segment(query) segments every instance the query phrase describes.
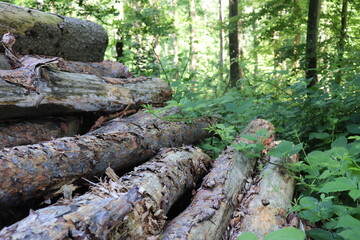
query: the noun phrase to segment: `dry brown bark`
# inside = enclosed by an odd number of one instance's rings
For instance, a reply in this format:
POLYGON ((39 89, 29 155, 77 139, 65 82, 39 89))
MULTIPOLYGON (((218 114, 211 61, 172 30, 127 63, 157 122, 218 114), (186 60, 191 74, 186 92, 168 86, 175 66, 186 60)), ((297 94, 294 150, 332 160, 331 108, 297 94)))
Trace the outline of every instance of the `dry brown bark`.
MULTIPOLYGON (((229 219, 237 203, 237 197, 241 189, 244 185, 246 179, 251 173, 257 159, 245 157, 245 154, 238 152, 232 147, 228 147, 216 160, 213 168, 210 173, 206 175, 201 186, 197 191, 189 207, 169 223, 158 238, 164 240, 169 239, 180 239, 209 240, 220 239, 229 219)), ((240 136, 253 134, 257 131, 264 128, 269 132, 274 130, 273 125, 267 121, 258 119, 251 122, 236 140, 235 143, 245 142, 248 143, 250 142, 240 136)), ((273 134, 263 142, 268 145, 273 139, 273 134)))
POLYGON ((8 121, 0 122, 0 149, 5 147, 9 147, 32 144, 44 141, 49 141, 58 138, 68 136, 73 136, 79 134, 81 127, 82 117, 71 117, 65 116, 63 117, 51 117, 43 119, 33 120, 8 121))
MULTIPOLYGON (((104 55, 108 42, 108 37, 106 32, 102 26, 92 22, 43 12, 33 9, 21 7, 8 3, 0 2, 0 20, 2 27, 0 27, 0 37, 8 31, 13 32, 16 38, 16 42, 13 49, 20 54, 36 54, 63 57, 64 59, 78 61, 99 62, 103 60, 104 55)), ((0 51, 4 53, 4 48, 0 44, 0 51)))
MULTIPOLYGON (((40 69, 36 66, 46 64, 43 59, 39 59, 40 63, 33 61, 29 64, 29 68, 22 68, 14 70, 0 70, 0 119, 4 119, 27 116, 52 115, 62 115, 66 113, 85 112, 97 112, 104 113, 121 111, 129 104, 152 104, 161 103, 170 99, 172 93, 169 84, 157 78, 138 77, 125 79, 105 77, 100 77, 92 75, 45 70, 44 68, 40 69), (41 71, 41 79, 36 80, 36 77, 29 78, 29 75, 33 75, 41 71)), ((49 62, 53 62, 50 58, 49 62)))
POLYGON ((191 144, 211 135, 205 129, 213 122, 208 118, 200 119, 192 123, 172 122, 159 119, 148 113, 140 112, 124 119, 116 119, 109 122, 102 127, 88 134, 81 136, 62 138, 38 144, 29 145, 6 148, 0 151, 0 208, 15 204, 28 199, 46 194, 48 190, 59 188, 62 184, 67 183, 74 179, 102 174, 108 166, 118 170, 131 167, 142 163, 151 157, 162 148, 178 146, 185 144, 191 144))
POLYGON ((295 185, 294 179, 285 168, 285 164, 290 162, 294 163, 298 161, 298 154, 297 154, 283 161, 281 158, 271 157, 259 174, 260 181, 253 185, 243 199, 238 209, 235 213, 232 221, 230 235, 228 239, 232 240, 236 240, 239 235, 244 232, 251 232, 257 235, 258 239, 264 239, 265 234, 272 232, 286 226, 287 222, 286 214, 291 206, 295 185))
POLYGON ((205 174, 211 163, 211 159, 198 148, 188 146, 176 149, 165 149, 158 154, 150 161, 138 167, 133 171, 125 175, 115 182, 111 180, 98 184, 90 192, 72 200, 65 200, 61 203, 32 212, 24 219, 0 231, 0 238, 5 240, 12 239, 40 239, 44 240, 63 239, 134 239, 138 240, 145 239, 149 236, 160 232, 165 223, 165 215, 172 205, 188 188, 192 188, 195 182, 205 174))

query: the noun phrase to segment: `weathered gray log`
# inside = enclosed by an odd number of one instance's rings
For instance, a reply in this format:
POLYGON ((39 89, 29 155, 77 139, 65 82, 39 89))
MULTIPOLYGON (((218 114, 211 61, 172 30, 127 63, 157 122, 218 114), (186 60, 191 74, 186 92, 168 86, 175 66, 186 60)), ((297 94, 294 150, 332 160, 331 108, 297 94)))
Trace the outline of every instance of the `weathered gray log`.
POLYGON ((4 54, 1 54, 0 52, 0 70, 10 70, 11 68, 8 57, 4 54))
MULTIPOLYGON (((207 174, 202 183, 189 207, 169 223, 158 238, 164 240, 182 239, 207 240, 220 239, 229 219, 237 203, 237 197, 241 189, 244 185, 246 179, 251 173, 256 161, 256 158, 248 158, 242 153, 237 151, 232 147, 228 147, 216 160, 213 168, 209 174, 207 174)), ((240 136, 244 135, 255 134, 253 133, 264 128, 269 132, 274 130, 273 125, 267 121, 258 119, 251 122, 236 140, 235 143, 245 142, 248 143, 250 142, 240 136)), ((272 135, 266 140, 273 139, 272 135)))
POLYGON ((71 117, 63 116, 65 117, 53 118, 53 117, 44 119, 32 120, 24 120, 7 122, 0 122, 0 149, 5 147, 9 147, 32 144, 44 141, 49 141, 58 138, 68 136, 74 136, 80 133, 82 117, 71 117))
MULTIPOLYGON (((238 224, 238 232, 229 239, 235 240, 243 232, 251 232, 256 234, 259 239, 264 239, 265 234, 275 231, 283 227, 286 223, 286 215, 291 206, 295 185, 294 178, 289 174, 285 168, 286 161, 282 159, 274 157, 270 157, 270 162, 266 163, 261 173, 262 178, 256 187, 260 191, 251 200, 248 204, 245 215, 238 224)), ((298 154, 297 154, 288 159, 293 163, 297 162, 298 154)))
POLYGON ((16 239, 38 240, 69 239, 113 239, 145 239, 149 236, 160 232, 165 223, 165 215, 175 201, 188 189, 193 187, 195 182, 205 174, 211 163, 211 159, 199 149, 190 146, 176 149, 165 149, 158 154, 150 161, 138 167, 133 171, 125 175, 116 182, 111 181, 100 183, 93 188, 92 192, 83 195, 72 200, 66 200, 62 203, 44 208, 31 213, 28 217, 0 231, 0 238, 5 240, 16 239))
POLYGON ((0 119, 4 119, 27 116, 52 115, 58 115, 66 113, 89 112, 95 112, 106 113, 120 111, 130 104, 142 104, 146 103, 153 104, 163 102, 171 98, 171 89, 169 84, 157 78, 151 78, 141 77, 124 79, 112 78, 104 78, 92 75, 53 71, 48 71, 42 68, 44 78, 35 81, 32 85, 36 91, 30 90, 23 86, 29 86, 27 70, 0 70, 0 119))
MULTIPOLYGON (((78 61, 99 62, 103 60, 104 55, 108 42, 108 37, 106 32, 102 26, 92 22, 43 12, 33 9, 21 7, 8 3, 0 2, 0 24, 6 27, 0 27, 0 37, 9 30, 14 33, 16 40, 14 47, 15 51, 20 54, 36 54, 63 57, 64 59, 78 61)), ((4 48, 0 45, 0 51, 4 53, 4 48)))
POLYGON ((128 67, 119 62, 110 61, 96 62, 85 62, 71 61, 67 61, 63 59, 58 59, 58 63, 56 63, 56 66, 59 70, 68 72, 77 73, 82 73, 89 74, 106 77, 115 78, 128 78, 132 76, 131 72, 130 72, 128 67))
POLYGON ((58 187, 74 179, 102 174, 108 166, 116 169, 128 168, 142 163, 151 157, 162 148, 194 143, 211 135, 204 128, 208 127, 212 121, 207 118, 197 120, 192 123, 172 122, 159 119, 148 113, 140 112, 127 118, 113 120, 93 132, 82 136, 62 138, 38 144, 6 148, 0 151, 0 207, 17 204, 28 199, 46 194, 48 190, 58 187))

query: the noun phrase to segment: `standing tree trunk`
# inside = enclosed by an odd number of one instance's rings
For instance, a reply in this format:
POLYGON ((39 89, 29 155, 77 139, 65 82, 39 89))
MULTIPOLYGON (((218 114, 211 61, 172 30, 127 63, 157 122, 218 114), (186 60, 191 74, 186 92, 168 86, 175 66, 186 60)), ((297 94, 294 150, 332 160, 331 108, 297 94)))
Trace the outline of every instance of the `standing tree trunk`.
POLYGON ((309 88, 313 86, 318 82, 317 73, 317 57, 318 51, 317 47, 319 28, 320 9, 321 5, 321 0, 310 0, 309 5, 308 20, 307 27, 306 50, 305 68, 306 74, 306 79, 311 79, 310 83, 306 86, 309 88))
MULTIPOLYGON (((293 43, 294 49, 293 53, 294 55, 294 59, 292 67, 292 69, 295 73, 299 68, 300 66, 299 55, 299 51, 298 49, 301 42, 300 24, 297 24, 296 26, 296 30, 297 29, 295 34, 293 43)), ((299 5, 299 0, 294 0, 294 16, 296 17, 300 17, 301 12, 301 8, 299 5)))
POLYGON ((222 10, 223 12, 222 4, 222 0, 220 0, 218 1, 219 11, 219 26, 220 24, 219 33, 219 43, 220 41, 219 50, 219 70, 220 68, 219 74, 220 82, 223 83, 224 81, 223 73, 224 59, 224 38, 223 19, 223 15, 222 10))
POLYGON ((237 82, 240 78, 239 54, 238 28, 238 21, 236 18, 238 15, 238 1, 236 0, 229 0, 229 44, 230 66, 230 85, 231 87, 235 87, 237 82))
POLYGON ((196 57, 196 45, 195 41, 196 37, 196 30, 194 26, 194 25, 196 21, 196 0, 190 0, 189 5, 189 9, 190 27, 190 44, 191 66, 190 66, 192 71, 195 72, 196 70, 196 66, 197 62, 196 57))
POLYGON ((341 83, 343 71, 341 69, 343 65, 344 55, 345 42, 346 36, 347 20, 347 16, 348 0, 343 0, 342 4, 341 19, 341 23, 340 36, 338 44, 338 66, 337 66, 339 69, 336 75, 336 83, 339 84, 341 83))

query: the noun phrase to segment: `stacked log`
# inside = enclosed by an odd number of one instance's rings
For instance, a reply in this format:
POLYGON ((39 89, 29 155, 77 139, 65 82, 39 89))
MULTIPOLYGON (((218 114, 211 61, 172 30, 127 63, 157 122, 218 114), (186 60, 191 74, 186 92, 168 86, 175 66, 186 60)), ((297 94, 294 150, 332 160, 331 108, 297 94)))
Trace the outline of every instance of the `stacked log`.
POLYGON ((211 162, 210 158, 197 148, 191 147, 185 147, 174 149, 165 149, 148 162, 138 167, 133 171, 123 176, 116 182, 112 180, 97 184, 91 192, 70 200, 32 212, 29 216, 11 226, 4 228, 0 233, 0 238, 5 240, 10 239, 41 239, 45 240, 62 239, 146 239, 146 237, 160 232, 165 223, 165 216, 171 205, 184 193, 187 188, 192 188, 209 167, 211 162))
MULTIPOLYGON (((83 136, 67 137, 37 144, 6 148, 0 151, 0 193, 1 197, 0 201, 1 207, 17 204, 31 198, 45 195, 49 190, 58 188, 65 184, 82 177, 89 177, 103 174, 108 166, 117 169, 125 169, 142 163, 151 157, 162 148, 179 146, 194 143, 210 135, 206 129, 213 121, 207 117, 191 123, 177 122, 162 120, 148 113, 140 112, 127 118, 110 121, 102 127, 83 136)), ((173 113, 178 111, 174 109, 173 113)))
MULTIPOLYGON (((14 33, 16 40, 14 47, 15 51, 20 54, 32 54, 62 57, 67 60, 90 62, 102 62, 108 42, 108 37, 106 32, 102 26, 92 22, 43 12, 33 9, 21 7, 8 3, 0 2, 0 20, 1 24, 0 31, 1 36, 8 31, 14 33)), ((0 44, 0 51, 4 53, 4 48, 0 44)))
MULTIPOLYGON (((185 210, 168 224, 162 233, 155 238, 158 239, 180 239, 195 240, 200 239, 205 240, 220 239, 234 210, 238 202, 237 198, 241 189, 252 172, 256 162, 256 158, 249 158, 243 153, 237 151, 232 147, 228 147, 215 161, 213 169, 205 177, 200 188, 197 191, 193 200, 186 210, 185 210)), ((264 120, 259 119, 252 121, 235 141, 236 145, 241 142, 249 143, 251 142, 241 137, 245 135, 255 135, 255 132, 265 128, 269 134, 275 129, 272 124, 264 120)), ((274 139, 272 134, 264 142, 269 143, 274 139)))

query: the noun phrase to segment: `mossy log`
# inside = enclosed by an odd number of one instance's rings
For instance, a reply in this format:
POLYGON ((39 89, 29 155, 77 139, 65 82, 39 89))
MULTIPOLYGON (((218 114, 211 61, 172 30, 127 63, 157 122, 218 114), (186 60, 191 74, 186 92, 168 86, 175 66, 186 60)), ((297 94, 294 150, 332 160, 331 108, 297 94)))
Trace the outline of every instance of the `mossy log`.
MULTIPOLYGON (((34 54, 61 57, 68 60, 91 62, 102 62, 108 42, 108 37, 106 32, 103 27, 93 22, 67 17, 49 13, 45 13, 37 10, 18 6, 8 3, 0 2, 0 23, 3 27, 0 27, 0 36, 9 31, 15 34, 16 40, 14 47, 15 51, 20 54, 34 54)), ((4 48, 0 45, 0 51, 4 53, 4 48)))
POLYGON ((298 153, 290 158, 284 160, 280 158, 270 157, 270 162, 266 163, 260 174, 261 178, 260 182, 254 187, 259 189, 257 194, 253 195, 246 208, 243 208, 243 216, 236 227, 238 229, 237 234, 233 234, 231 239, 236 240, 239 235, 243 232, 251 232, 256 234, 259 239, 264 239, 265 234, 275 231, 287 224, 286 215, 291 206, 295 185, 294 178, 286 171, 285 164, 290 162, 294 163, 298 161, 298 153))
POLYGON ((64 184, 81 177, 88 177, 103 174, 108 166, 116 170, 127 169, 142 163, 151 157, 162 148, 179 146, 196 142, 211 135, 204 128, 208 127, 213 121, 208 118, 200 119, 192 123, 174 122, 159 119, 148 113, 140 112, 124 119, 114 119, 98 129, 85 135, 73 137, 62 138, 38 144, 29 145, 6 148, 0 151, 0 207, 4 207, 17 204, 31 198, 43 196, 53 189, 58 189, 64 184))
POLYGON ((195 182, 205 174, 211 163, 211 159, 199 149, 190 146, 177 149, 165 149, 158 154, 150 161, 138 167, 133 171, 123 176, 116 182, 112 181, 100 183, 95 186, 91 192, 70 200, 65 200, 56 205, 47 207, 30 213, 28 217, 0 231, 0 238, 6 240, 14 239, 42 240, 65 239, 132 239, 141 240, 160 232, 165 223, 165 215, 175 201, 188 189, 193 187, 195 182))
POLYGON ((30 120, 10 121, 0 122, 0 149, 5 147, 9 147, 32 144, 44 141, 49 141, 58 138, 68 136, 74 136, 77 134, 79 134, 82 128, 82 117, 75 117, 66 116, 62 117, 51 117, 42 119, 30 120))
MULTIPOLYGON (((233 147, 229 147, 216 159, 213 169, 205 177, 200 188, 197 191, 190 205, 185 210, 169 223, 161 234, 156 239, 168 240, 179 239, 207 240, 220 239, 237 204, 237 197, 245 183, 247 178, 251 173, 256 162, 256 158, 249 158, 244 154, 235 150, 233 147)), ((242 133, 235 141, 235 144, 240 142, 251 143, 240 136, 251 134, 255 136, 255 132, 264 128, 269 132, 274 130, 273 125, 267 121, 258 119, 251 122, 242 133)), ((271 135, 263 142, 267 144, 273 140, 273 135, 271 135)))
POLYGON ((169 84, 157 78, 152 78, 142 77, 122 79, 105 77, 100 77, 93 75, 46 70, 42 67, 42 78, 36 80, 30 84, 28 82, 31 71, 25 69, 9 70, 0 70, 0 119, 6 119, 20 117, 29 117, 45 115, 62 115, 71 113, 88 112, 108 113, 120 111, 130 104, 154 104, 161 103, 170 99, 172 93, 169 84))

